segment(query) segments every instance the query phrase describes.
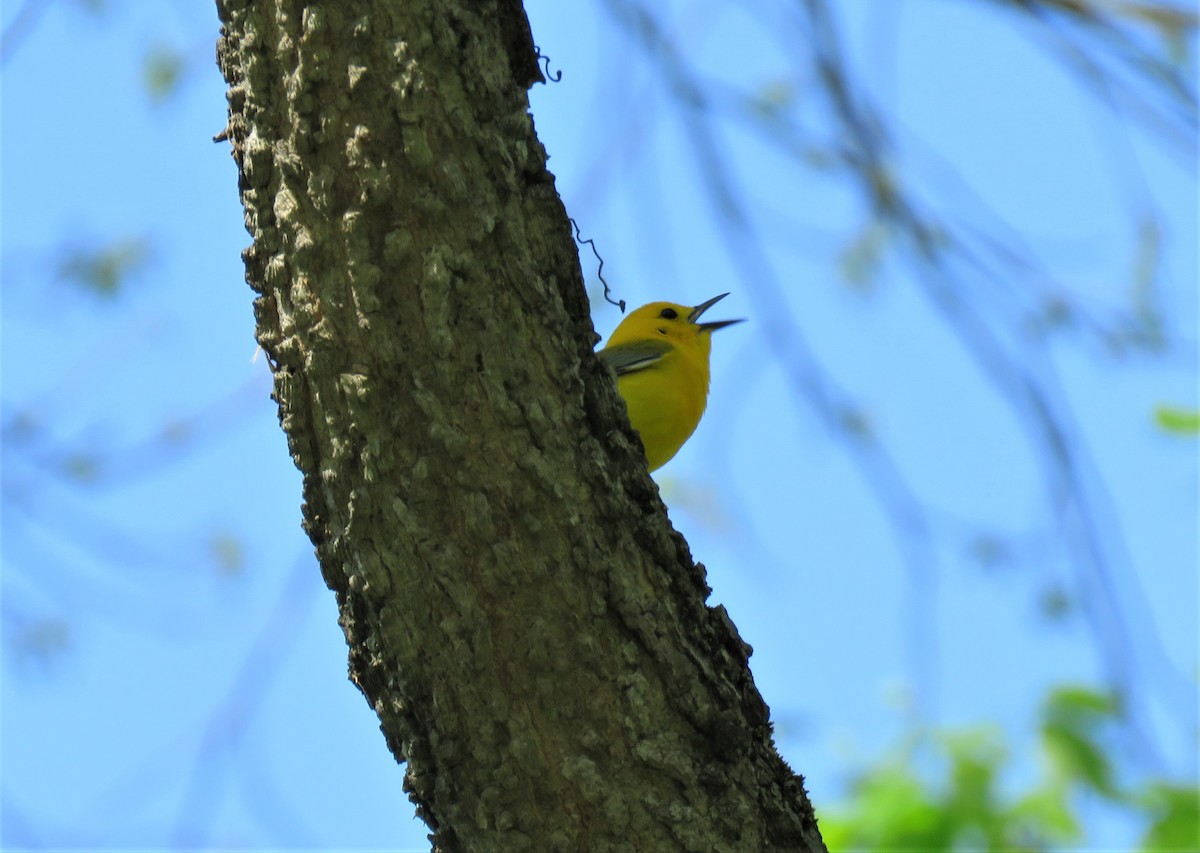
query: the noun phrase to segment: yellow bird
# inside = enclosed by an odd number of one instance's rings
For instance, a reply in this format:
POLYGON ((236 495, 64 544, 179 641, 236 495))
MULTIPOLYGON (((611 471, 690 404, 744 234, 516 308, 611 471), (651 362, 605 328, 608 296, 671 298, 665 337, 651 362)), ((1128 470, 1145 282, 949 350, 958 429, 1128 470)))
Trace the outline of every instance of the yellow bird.
POLYGON ((617 326, 604 348, 596 354, 616 372, 619 392, 625 400, 630 421, 641 437, 650 472, 658 469, 672 458, 695 430, 706 407, 710 378, 711 333, 742 320, 698 322, 706 310, 729 294, 725 293, 693 307, 666 302, 654 302, 636 309, 617 326))

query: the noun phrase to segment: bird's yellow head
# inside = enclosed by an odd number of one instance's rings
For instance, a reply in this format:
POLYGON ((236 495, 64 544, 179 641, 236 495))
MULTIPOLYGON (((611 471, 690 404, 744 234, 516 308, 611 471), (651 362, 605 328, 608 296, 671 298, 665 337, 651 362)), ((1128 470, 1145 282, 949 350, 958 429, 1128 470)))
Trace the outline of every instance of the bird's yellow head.
POLYGON ((698 349, 707 358, 711 350, 711 332, 742 321, 734 320, 700 322, 701 316, 713 305, 729 294, 724 293, 693 307, 667 302, 653 302, 635 309, 616 328, 607 342, 607 347, 636 341, 659 340, 668 342, 685 351, 698 349))
POLYGON ((598 356, 616 373, 618 390, 625 401, 630 422, 641 439, 650 471, 654 471, 672 458, 695 430, 707 405, 710 371, 711 333, 740 320, 701 322, 701 316, 727 293, 693 307, 666 302, 654 302, 636 309, 620 323, 598 356))

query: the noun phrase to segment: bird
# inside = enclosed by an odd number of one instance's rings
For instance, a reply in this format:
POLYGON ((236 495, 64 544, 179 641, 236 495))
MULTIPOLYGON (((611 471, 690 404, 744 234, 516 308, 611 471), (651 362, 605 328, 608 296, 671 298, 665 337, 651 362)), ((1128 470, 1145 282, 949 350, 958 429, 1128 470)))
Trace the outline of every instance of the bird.
POLYGON ((724 293, 692 307, 669 302, 653 302, 635 309, 615 329, 605 345, 596 355, 616 373, 618 389, 625 402, 631 424, 640 436, 649 468, 653 472, 671 460, 695 430, 706 408, 710 379, 711 333, 743 320, 700 322, 701 316, 717 302, 730 294, 724 293))

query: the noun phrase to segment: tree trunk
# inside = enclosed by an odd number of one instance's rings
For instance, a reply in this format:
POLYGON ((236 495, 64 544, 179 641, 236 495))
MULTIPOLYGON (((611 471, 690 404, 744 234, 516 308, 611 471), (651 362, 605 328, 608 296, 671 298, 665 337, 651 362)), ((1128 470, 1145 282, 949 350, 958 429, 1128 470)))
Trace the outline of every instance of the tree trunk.
POLYGON ((524 850, 733 851, 824 850, 803 785, 773 749, 768 713, 746 667, 748 651, 721 608, 707 608, 704 572, 670 526, 610 377, 592 354, 595 338, 568 222, 528 114, 527 87, 540 78, 527 19, 518 0, 304 3, 285 0, 217 0, 223 26, 218 59, 229 85, 229 127, 252 246, 244 252, 262 346, 272 363, 281 422, 304 480, 305 526, 340 608, 353 678, 375 709, 393 755, 407 763, 406 786, 438 850, 524 850))

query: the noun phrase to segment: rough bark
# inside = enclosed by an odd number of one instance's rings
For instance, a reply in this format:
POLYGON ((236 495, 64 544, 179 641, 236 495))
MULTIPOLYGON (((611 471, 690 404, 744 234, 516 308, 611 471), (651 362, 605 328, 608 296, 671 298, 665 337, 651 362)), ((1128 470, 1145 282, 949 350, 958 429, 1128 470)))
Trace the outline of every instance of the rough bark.
POLYGON ((353 679, 376 710, 392 754, 407 763, 406 786, 438 850, 734 850, 824 850, 802 783, 773 748, 768 713, 747 670, 748 651, 721 608, 708 608, 704 573, 667 519, 611 380, 592 353, 595 337, 568 223, 528 113, 527 88, 539 77, 527 20, 518 0, 321 3, 218 0, 223 29, 217 55, 229 88, 229 127, 252 246, 244 254, 262 345, 272 364, 281 422, 304 481, 304 523, 340 608, 353 679))

